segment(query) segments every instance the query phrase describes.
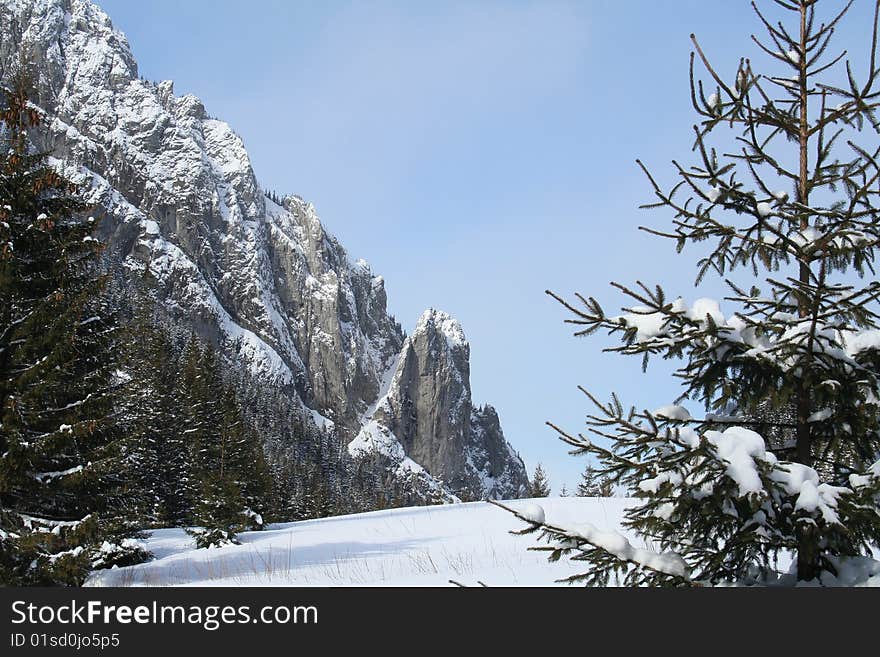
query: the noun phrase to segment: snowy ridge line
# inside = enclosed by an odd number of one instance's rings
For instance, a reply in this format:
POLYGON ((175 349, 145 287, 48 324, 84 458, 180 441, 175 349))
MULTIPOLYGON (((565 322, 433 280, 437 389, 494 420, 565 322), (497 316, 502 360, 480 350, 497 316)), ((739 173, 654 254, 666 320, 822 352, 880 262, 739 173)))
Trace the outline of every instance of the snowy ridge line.
POLYGON ((470 490, 481 497, 514 497, 521 493, 527 479, 522 461, 503 437, 496 411, 490 405, 480 410, 473 406, 469 376, 469 345, 459 322, 444 311, 429 308, 421 316, 412 334, 405 338, 399 355, 391 361, 383 376, 380 398, 361 415, 361 429, 348 444, 348 453, 355 457, 373 453, 383 455, 396 464, 398 474, 426 471, 442 478, 450 491, 470 490), (417 465, 402 446, 417 443, 414 453, 421 449, 417 465), (456 446, 451 457, 445 447, 447 441, 456 446), (442 381, 444 388, 438 389, 436 381, 442 381), (439 399, 439 403, 429 403, 429 399, 439 399))
POLYGON ((453 504, 431 505, 411 507, 403 507, 340 515, 281 523, 272 523, 260 532, 264 534, 274 531, 285 530, 297 526, 304 526, 312 524, 318 524, 348 521, 354 519, 368 518, 379 519, 384 517, 395 518, 418 515, 430 515, 460 512, 465 507, 476 508, 484 506, 488 501, 475 501, 471 502, 460 502, 453 504))
POLYGON ((432 307, 424 311, 420 317, 413 332, 414 336, 418 332, 427 330, 433 326, 445 339, 449 349, 464 348, 468 347, 469 343, 461 326, 460 322, 444 311, 436 309, 432 307))

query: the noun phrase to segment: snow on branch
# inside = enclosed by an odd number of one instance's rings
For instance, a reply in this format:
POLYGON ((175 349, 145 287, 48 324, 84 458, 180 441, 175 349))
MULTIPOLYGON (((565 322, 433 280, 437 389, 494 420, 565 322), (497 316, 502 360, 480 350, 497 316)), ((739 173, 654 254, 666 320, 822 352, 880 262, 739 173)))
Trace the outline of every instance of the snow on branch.
POLYGON ((618 532, 598 529, 590 523, 580 523, 575 526, 564 528, 550 524, 543 519, 543 510, 537 515, 512 508, 494 500, 486 500, 511 513, 524 522, 529 523, 530 527, 517 533, 530 533, 538 529, 542 530, 544 535, 567 545, 566 549, 586 543, 595 548, 603 551, 620 561, 686 582, 690 582, 690 569, 682 557, 674 552, 657 553, 647 549, 633 546, 627 538, 618 532))

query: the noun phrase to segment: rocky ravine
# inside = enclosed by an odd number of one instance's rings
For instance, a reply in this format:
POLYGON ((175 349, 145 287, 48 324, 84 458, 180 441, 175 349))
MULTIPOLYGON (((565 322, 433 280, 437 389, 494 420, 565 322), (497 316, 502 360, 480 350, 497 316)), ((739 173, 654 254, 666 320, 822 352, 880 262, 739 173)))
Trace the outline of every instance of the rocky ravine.
POLYGON ((457 321, 434 310, 424 315, 410 338, 387 312, 383 280, 362 260, 352 263, 337 239, 326 233, 312 205, 293 195, 278 205, 267 199, 256 180, 244 145, 228 124, 210 117, 199 99, 193 95, 175 96, 171 81, 154 84, 140 79, 128 42, 99 7, 85 0, 0 0, 0 80, 5 82, 24 51, 35 64, 39 74, 36 104, 44 111, 49 134, 33 133, 39 146, 53 151, 56 167, 82 184, 88 199, 107 214, 102 226, 112 259, 136 289, 146 270, 174 318, 212 341, 231 358, 300 401, 318 422, 333 421, 354 454, 375 449, 392 457, 404 469, 425 469, 455 489, 468 488, 477 496, 515 496, 527 481, 523 463, 505 441, 494 409, 472 407, 469 383, 469 349, 457 321))

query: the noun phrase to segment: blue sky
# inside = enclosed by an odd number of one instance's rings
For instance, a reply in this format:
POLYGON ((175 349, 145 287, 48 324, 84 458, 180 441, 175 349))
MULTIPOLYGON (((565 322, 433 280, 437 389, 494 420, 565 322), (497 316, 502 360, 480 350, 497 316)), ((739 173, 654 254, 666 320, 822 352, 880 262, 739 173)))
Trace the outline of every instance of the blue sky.
MULTIPOLYGON (((576 291, 595 296, 609 310, 623 303, 608 281, 661 283, 671 296, 720 296, 721 287, 712 281, 697 291, 692 287, 697 250, 676 256, 672 245, 637 231, 637 225, 669 226, 670 214, 636 209, 652 197, 634 158, 642 158, 662 181, 672 181, 671 158, 689 162, 692 121, 688 84, 689 34, 694 31, 723 76, 733 79, 741 55, 763 61, 748 36, 760 28, 746 0, 474 2, 325 2, 201 0, 97 0, 128 37, 144 78, 175 81, 175 92, 200 95, 211 114, 229 122, 245 141, 261 184, 280 193, 296 193, 313 202, 326 227, 339 237, 353 259, 364 257, 386 280, 390 310, 408 331, 428 305, 446 310, 460 320, 471 343, 473 400, 497 407, 507 437, 532 469, 541 460, 555 489, 575 486, 586 461, 572 456, 544 423, 548 419, 574 432, 581 429, 587 401, 575 387, 580 383, 603 398, 616 390, 625 402, 650 409, 670 402, 679 392, 669 364, 655 361, 644 375, 639 359, 601 353, 612 341, 601 335, 576 340, 563 322, 567 313, 543 292, 547 287, 569 298, 576 291)), ((861 46, 868 34, 871 2, 858 0, 836 42, 843 47, 861 46)), ((829 10, 843 5, 837 0, 826 0, 829 10)))

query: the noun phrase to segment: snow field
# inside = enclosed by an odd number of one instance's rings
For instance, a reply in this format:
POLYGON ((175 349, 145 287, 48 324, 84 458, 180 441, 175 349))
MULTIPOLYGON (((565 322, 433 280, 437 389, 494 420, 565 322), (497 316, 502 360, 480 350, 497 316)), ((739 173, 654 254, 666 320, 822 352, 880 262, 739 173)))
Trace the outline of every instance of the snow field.
MULTIPOLYGON (((546 552, 529 551, 528 547, 540 545, 537 535, 515 536, 509 531, 523 529, 524 523, 502 509, 485 502, 405 508, 274 525, 263 531, 239 534, 241 545, 195 550, 192 538, 182 529, 157 529, 142 543, 156 558, 145 564, 96 572, 86 584, 92 586, 450 586, 450 580, 469 586, 551 586, 556 580, 579 572, 584 565, 565 559, 549 564, 546 552)), ((634 500, 618 498, 569 498, 505 501, 512 508, 524 510, 537 503, 543 509, 548 522, 570 524, 587 522, 604 531, 619 531, 623 512, 634 500)))

